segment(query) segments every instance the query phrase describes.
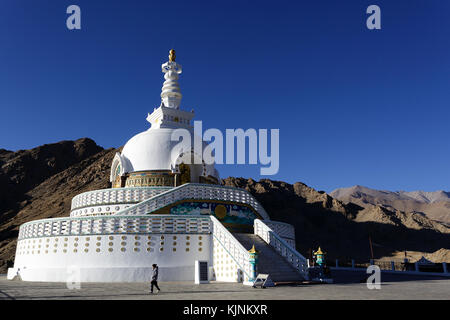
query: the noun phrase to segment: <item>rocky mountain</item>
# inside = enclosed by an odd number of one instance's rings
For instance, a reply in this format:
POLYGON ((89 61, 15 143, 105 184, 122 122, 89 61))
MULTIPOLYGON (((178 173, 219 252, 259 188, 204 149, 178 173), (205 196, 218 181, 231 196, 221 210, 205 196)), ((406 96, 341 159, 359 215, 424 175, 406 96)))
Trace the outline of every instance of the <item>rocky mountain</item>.
MULTIPOLYGON (((375 257, 380 258, 401 256, 406 249, 410 257, 419 259, 422 254, 436 262, 449 260, 450 244, 450 228, 418 213, 409 213, 381 206, 364 207, 353 203, 344 203, 323 192, 317 191, 300 182, 293 184, 265 179, 258 181, 252 179, 236 178, 231 177, 223 180, 224 185, 240 187, 248 190, 260 201, 273 220, 283 221, 294 225, 296 229, 297 248, 304 256, 309 256, 310 249, 319 245, 327 251, 330 258, 367 260, 370 255, 368 237, 372 238, 375 257)), ((0 273, 6 273, 7 267, 13 264, 19 226, 23 223, 37 219, 68 216, 72 197, 82 192, 109 187, 109 170, 114 155, 119 149, 104 149, 96 145, 94 141, 85 138, 74 141, 67 141, 46 145, 29 150, 23 150, 15 152, 0 149, 0 273)))
POLYGON ((0 185, 1 189, 0 198, 0 213, 4 210, 10 209, 24 198, 25 193, 32 189, 51 176, 64 170, 70 166, 79 162, 97 153, 102 150, 93 140, 86 138, 73 141, 64 141, 52 144, 48 144, 29 150, 20 150, 16 152, 0 149, 0 185))
POLYGON ((251 179, 235 178, 228 178, 223 181, 226 185, 244 188, 253 194, 262 204, 273 220, 283 221, 294 225, 296 229, 296 242, 297 248, 303 255, 308 256, 311 248, 315 248, 319 245, 327 250, 330 258, 338 258, 342 260, 354 259, 366 261, 370 258, 369 242, 368 237, 372 239, 374 254, 375 258, 403 258, 406 250, 409 259, 418 259, 423 255, 435 262, 444 261, 449 258, 450 246, 450 228, 417 213, 410 213, 397 210, 391 210, 381 206, 362 207, 353 203, 346 204, 332 197, 324 192, 318 191, 300 182, 292 185, 284 182, 264 179, 257 182, 251 179))
POLYGON ((377 205, 382 206, 391 210, 398 210, 406 212, 413 212, 425 215, 429 218, 443 223, 450 226, 450 192, 440 191, 431 192, 417 191, 410 192, 400 191, 396 192, 372 189, 358 185, 348 188, 342 188, 332 191, 330 195, 346 203, 354 203, 364 207, 368 207, 372 205, 377 205))
POLYGON ((115 153, 115 149, 104 150, 91 139, 84 138, 74 141, 67 141, 41 146, 33 149, 14 152, 4 150, 0 151, 0 273, 5 273, 7 269, 13 262, 19 225, 32 220, 45 218, 62 217, 69 215, 72 197, 81 192, 108 187, 108 172, 115 153))

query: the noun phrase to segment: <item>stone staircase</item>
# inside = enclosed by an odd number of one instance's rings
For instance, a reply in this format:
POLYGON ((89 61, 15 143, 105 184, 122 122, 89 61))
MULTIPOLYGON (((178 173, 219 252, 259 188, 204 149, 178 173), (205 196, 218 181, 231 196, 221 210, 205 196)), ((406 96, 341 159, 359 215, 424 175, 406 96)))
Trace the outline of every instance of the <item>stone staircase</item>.
POLYGON ((257 273, 268 274, 273 282, 295 282, 304 280, 303 276, 271 246, 258 236, 254 234, 244 233, 233 233, 233 236, 249 251, 254 244, 259 253, 259 257, 257 273))

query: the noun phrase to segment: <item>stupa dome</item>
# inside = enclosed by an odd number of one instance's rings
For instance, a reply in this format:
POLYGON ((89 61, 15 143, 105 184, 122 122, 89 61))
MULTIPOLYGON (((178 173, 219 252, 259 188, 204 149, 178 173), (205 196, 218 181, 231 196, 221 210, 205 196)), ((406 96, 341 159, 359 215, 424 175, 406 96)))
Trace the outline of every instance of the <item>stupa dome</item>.
POLYGON ((171 141, 171 136, 174 129, 168 128, 162 128, 158 130, 148 130, 140 133, 131 138, 125 145, 121 154, 123 158, 125 168, 123 170, 127 172, 157 170, 171 170, 175 159, 172 159, 171 155, 171 151, 177 142, 175 141, 171 141))
MULTIPOLYGON (((121 155, 123 166, 123 172, 127 173, 145 171, 162 171, 166 170, 175 171, 177 165, 188 160, 186 156, 189 156, 189 150, 178 152, 171 152, 180 141, 172 141, 171 138, 175 128, 159 128, 157 129, 150 129, 140 133, 131 138, 125 145, 122 151, 121 155)), ((219 178, 213 164, 209 165, 205 163, 201 163, 202 171, 199 175, 211 176, 219 178)), ((194 137, 193 130, 189 130, 191 134, 190 146, 194 147, 194 137)), ((202 141, 202 153, 207 144, 202 141)), ((191 154, 198 159, 200 155, 196 155, 192 150, 191 154)))

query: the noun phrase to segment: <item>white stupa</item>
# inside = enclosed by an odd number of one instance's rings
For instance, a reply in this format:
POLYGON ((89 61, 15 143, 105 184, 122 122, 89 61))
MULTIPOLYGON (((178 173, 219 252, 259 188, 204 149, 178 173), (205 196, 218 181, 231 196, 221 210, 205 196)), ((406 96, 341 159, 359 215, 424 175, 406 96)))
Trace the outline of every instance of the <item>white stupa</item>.
MULTIPOLYGON (((201 159, 201 155, 195 153, 193 149, 178 153, 172 152, 178 141, 173 141, 171 137, 175 130, 181 128, 189 130, 192 138, 190 145, 194 147, 194 135, 191 121, 194 116, 194 112, 179 110, 182 96, 178 81, 179 75, 182 71, 182 66, 175 62, 175 50, 170 50, 169 61, 161 65, 165 80, 161 91, 161 105, 148 115, 147 120, 151 125, 148 130, 138 134, 129 140, 125 145, 121 154, 117 153, 113 162, 110 180, 115 187, 153 186, 157 185, 172 186, 178 186, 181 182, 179 178, 181 174, 179 165, 189 158, 191 163, 195 163, 190 157, 201 159)), ((189 166, 190 182, 218 183, 219 176, 213 165, 207 165, 204 161, 198 160, 198 164, 189 166)), ((207 146, 203 142, 203 147, 207 146)))
POLYGON ((176 149, 171 137, 175 130, 182 128, 191 131, 194 140, 191 123, 195 113, 180 109, 182 95, 178 82, 182 67, 175 60, 175 51, 171 50, 168 62, 161 65, 165 80, 162 89, 160 106, 147 116, 147 120, 152 125, 149 129, 132 137, 126 144, 121 153, 116 153, 111 167, 110 178, 112 188, 87 192, 74 196, 69 217, 30 221, 20 227, 14 266, 8 270, 8 280, 18 277, 25 281, 51 281, 56 282, 79 281, 84 282, 149 281, 151 265, 156 262, 160 267, 160 280, 165 281, 193 281, 200 278, 199 267, 206 268, 202 273, 203 281, 230 281, 251 284, 255 277, 253 251, 248 251, 253 244, 260 252, 258 270, 281 280, 300 280, 308 277, 306 259, 295 250, 295 229, 286 223, 271 221, 265 210, 252 195, 245 190, 220 185, 219 175, 213 165, 205 164, 192 148, 176 149), (278 253, 276 261, 266 261, 267 256, 274 260, 273 251, 278 253))

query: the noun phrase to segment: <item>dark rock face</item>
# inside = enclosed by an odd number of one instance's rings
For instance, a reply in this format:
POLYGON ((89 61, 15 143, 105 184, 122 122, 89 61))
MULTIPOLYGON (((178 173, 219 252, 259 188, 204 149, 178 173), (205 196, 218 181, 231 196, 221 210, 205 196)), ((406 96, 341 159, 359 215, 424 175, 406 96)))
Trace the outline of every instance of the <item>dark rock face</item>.
POLYGON ((75 141, 63 141, 52 144, 48 144, 29 150, 21 150, 14 152, 4 150, 0 151, 0 212, 9 208, 19 201, 24 200, 23 194, 35 187, 49 177, 64 170, 70 166, 83 160, 103 150, 92 140, 87 138, 83 138, 75 141))
POLYGON ((332 259, 337 258, 344 260, 356 259, 367 262, 370 257, 369 234, 373 242, 373 249, 375 258, 393 256, 397 253, 407 251, 433 252, 443 248, 450 249, 450 229, 443 225, 427 218, 416 214, 390 210, 380 206, 365 208, 352 203, 345 204, 323 192, 317 191, 302 183, 298 182, 292 185, 284 182, 264 179, 257 182, 252 179, 236 178, 229 177, 223 180, 225 185, 244 188, 254 195, 270 215, 271 219, 288 223, 295 225, 297 249, 305 256, 309 257, 311 248, 317 249, 319 245, 328 252, 328 257, 332 259))
POLYGON ((0 273, 5 273, 7 269, 13 262, 18 231, 20 224, 36 219, 68 215, 70 210, 70 203, 77 190, 81 190, 98 185, 102 188, 107 187, 109 175, 104 175, 102 171, 107 172, 111 161, 107 164, 107 152, 97 145, 93 140, 84 138, 73 141, 64 141, 57 143, 45 145, 29 150, 22 150, 15 152, 0 149, 0 273), (103 160, 103 166, 91 168, 91 164, 103 160), (96 183, 101 175, 102 183, 96 183))

